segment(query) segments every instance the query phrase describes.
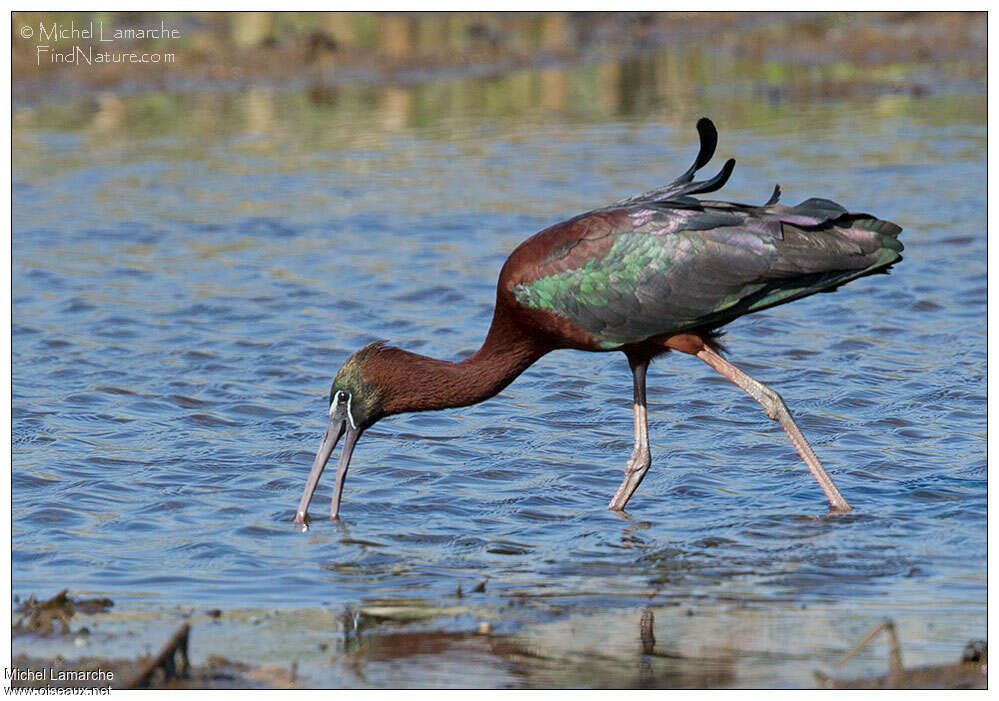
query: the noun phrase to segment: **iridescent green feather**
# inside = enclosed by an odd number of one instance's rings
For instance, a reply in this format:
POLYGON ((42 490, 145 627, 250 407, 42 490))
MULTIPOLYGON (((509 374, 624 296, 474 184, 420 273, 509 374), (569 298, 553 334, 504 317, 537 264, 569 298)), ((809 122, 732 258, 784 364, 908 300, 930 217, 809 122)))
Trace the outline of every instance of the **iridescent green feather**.
POLYGON ((831 288, 884 268, 900 258, 896 231, 880 232, 874 219, 848 222, 843 229, 816 230, 787 226, 779 237, 739 227, 724 227, 702 231, 675 231, 663 234, 641 230, 616 233, 611 247, 604 255, 581 262, 579 267, 550 275, 514 287, 514 296, 525 306, 550 310, 569 319, 595 336, 603 348, 613 348, 684 329, 724 322, 746 314, 831 288))

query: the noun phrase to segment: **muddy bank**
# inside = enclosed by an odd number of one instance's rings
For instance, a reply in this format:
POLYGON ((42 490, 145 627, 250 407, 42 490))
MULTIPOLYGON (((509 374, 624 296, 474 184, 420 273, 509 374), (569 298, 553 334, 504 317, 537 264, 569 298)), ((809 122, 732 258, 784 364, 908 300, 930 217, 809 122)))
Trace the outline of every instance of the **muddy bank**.
POLYGON ((211 655, 204 664, 191 667, 180 676, 158 676, 148 683, 137 686, 133 683, 143 672, 148 662, 145 658, 127 659, 113 659, 98 657, 86 657, 67 659, 61 657, 39 658, 21 654, 12 658, 12 666, 32 678, 12 680, 12 687, 39 687, 52 686, 78 688, 109 687, 113 689, 153 688, 158 689, 257 689, 298 688, 293 667, 280 667, 276 665, 255 667, 211 655), (81 673, 88 674, 89 679, 80 679, 81 673))
POLYGON ((844 651, 857 640, 856 626, 842 627, 842 612, 832 608, 738 602, 733 605, 662 605, 600 611, 553 600, 508 598, 500 606, 484 592, 457 597, 439 603, 416 599, 374 600, 338 611, 180 609, 154 612, 97 610, 72 617, 74 626, 85 625, 93 631, 82 644, 80 635, 20 630, 14 639, 14 665, 35 675, 15 680, 17 686, 71 685, 122 688, 421 688, 456 687, 493 688, 749 688, 790 687, 847 688, 982 688, 986 682, 987 650, 984 643, 927 647, 910 632, 918 630, 918 610, 902 616, 888 646, 872 631, 844 655, 844 651), (92 672, 83 679, 65 678, 65 673, 92 672))
MULTIPOLYGON (((64 635, 74 634, 69 621, 77 613, 100 613, 108 610, 115 604, 108 598, 74 599, 68 595, 68 590, 64 589, 49 599, 40 602, 33 595, 18 606, 15 613, 21 615, 12 624, 12 634, 35 633, 42 635, 50 635, 58 632, 64 635)), ((90 631, 84 627, 75 633, 86 635, 90 631)))
MULTIPOLYGON (((348 672, 331 679, 328 675, 300 675, 298 662, 251 665, 210 654, 202 664, 168 670, 151 665, 155 658, 141 657, 134 659, 92 657, 66 658, 42 658, 21 654, 11 660, 18 670, 31 670, 32 678, 13 680, 12 686, 110 687, 116 689, 252 689, 396 686, 398 670, 420 666, 426 672, 412 688, 456 687, 493 688, 493 681, 482 672, 491 664, 501 666, 508 675, 502 688, 743 688, 754 686, 741 683, 732 656, 692 658, 647 643, 631 660, 612 655, 566 655, 540 648, 517 636, 472 632, 385 629, 369 634, 366 639, 330 658, 330 665, 348 672), (395 670, 388 680, 376 681, 386 667, 395 670)), ((858 678, 840 678, 815 670, 815 688, 840 689, 981 689, 987 686, 987 653, 983 649, 955 661, 858 678)))
MULTIPOLYGON (((202 665, 191 666, 188 654, 190 624, 184 623, 166 642, 156 655, 146 654, 133 659, 92 656, 81 657, 59 654, 49 657, 32 656, 23 652, 12 657, 13 676, 11 682, 14 687, 42 687, 51 686, 81 688, 107 687, 117 689, 170 688, 295 688, 295 665, 284 668, 274 665, 253 667, 210 654, 202 665)), ((43 601, 31 596, 15 608, 12 624, 12 636, 31 650, 32 641, 47 640, 64 641, 79 649, 88 646, 93 628, 115 604, 111 599, 103 597, 85 599, 71 597, 66 589, 43 601), (74 617, 77 622, 85 615, 92 624, 74 627, 74 617)), ((222 614, 217 609, 204 613, 209 619, 216 619, 222 614)))
POLYGON ((893 659, 888 673, 871 677, 852 679, 843 679, 829 676, 820 671, 816 671, 815 675, 818 688, 839 689, 987 689, 987 644, 983 641, 972 641, 967 644, 959 660, 952 662, 907 669, 898 664, 893 659))

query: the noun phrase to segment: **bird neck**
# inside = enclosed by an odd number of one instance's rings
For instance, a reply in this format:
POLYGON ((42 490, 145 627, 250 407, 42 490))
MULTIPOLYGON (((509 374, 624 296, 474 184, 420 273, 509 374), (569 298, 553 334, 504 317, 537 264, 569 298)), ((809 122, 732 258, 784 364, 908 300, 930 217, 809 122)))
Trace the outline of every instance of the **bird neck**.
POLYGON ((494 319, 488 335, 479 350, 464 360, 454 362, 437 359, 397 349, 384 361, 381 386, 390 389, 384 393, 384 410, 386 414, 443 409, 471 405, 495 396, 538 359, 550 350, 515 324, 498 315, 494 319))

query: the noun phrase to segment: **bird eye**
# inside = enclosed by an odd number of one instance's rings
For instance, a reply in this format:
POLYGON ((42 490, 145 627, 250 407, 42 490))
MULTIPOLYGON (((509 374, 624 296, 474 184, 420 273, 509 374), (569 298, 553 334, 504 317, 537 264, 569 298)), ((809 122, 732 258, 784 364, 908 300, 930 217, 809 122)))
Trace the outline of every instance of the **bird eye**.
POLYGON ((338 390, 330 402, 329 413, 332 418, 334 413, 342 402, 346 402, 349 410, 351 394, 342 390, 338 390))

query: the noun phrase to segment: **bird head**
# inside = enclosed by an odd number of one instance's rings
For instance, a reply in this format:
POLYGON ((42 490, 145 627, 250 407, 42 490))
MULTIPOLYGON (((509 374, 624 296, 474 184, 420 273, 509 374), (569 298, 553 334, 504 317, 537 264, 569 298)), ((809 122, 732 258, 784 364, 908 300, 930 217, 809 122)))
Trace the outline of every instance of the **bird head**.
POLYGON ((345 478, 356 442, 364 431, 386 415, 382 400, 383 394, 373 374, 375 364, 373 360, 384 345, 378 341, 354 353, 343 365, 337 373, 332 383, 329 396, 329 421, 313 464, 294 521, 304 526, 307 510, 319 479, 333 451, 342 436, 346 436, 338 464, 336 481, 331 508, 331 518, 337 518, 345 478))

